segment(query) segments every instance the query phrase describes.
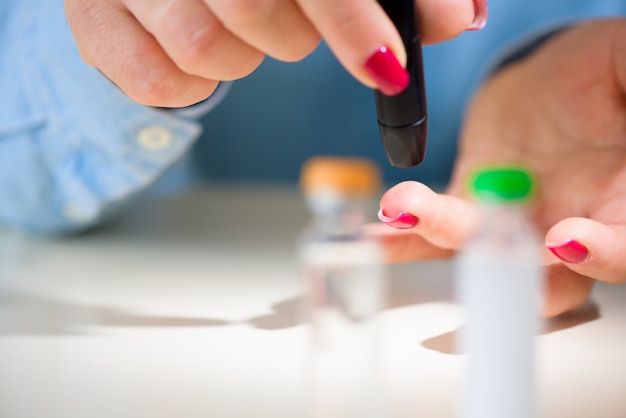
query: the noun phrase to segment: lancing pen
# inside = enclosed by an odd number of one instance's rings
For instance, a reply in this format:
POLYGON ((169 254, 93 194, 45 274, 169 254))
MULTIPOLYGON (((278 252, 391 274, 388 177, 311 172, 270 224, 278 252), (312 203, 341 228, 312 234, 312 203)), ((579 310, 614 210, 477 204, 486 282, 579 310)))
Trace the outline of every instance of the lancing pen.
POLYGON ((396 167, 411 167, 419 164, 424 160, 427 138, 427 108, 422 54, 421 47, 421 36, 418 24, 418 16, 415 9, 414 0, 377 0, 393 22, 401 36, 407 55, 407 64, 406 69, 410 78, 408 86, 399 94, 391 96, 385 95, 378 90, 375 91, 375 97, 379 130, 390 164, 396 167))

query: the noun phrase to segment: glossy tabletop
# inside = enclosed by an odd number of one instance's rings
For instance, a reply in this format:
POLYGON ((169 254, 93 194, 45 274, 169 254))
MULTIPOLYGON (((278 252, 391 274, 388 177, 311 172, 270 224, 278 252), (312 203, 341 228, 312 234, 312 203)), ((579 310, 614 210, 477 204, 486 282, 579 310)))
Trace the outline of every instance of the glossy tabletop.
MULTIPOLYGON (((5 233, 0 236, 0 418, 249 418, 305 418, 305 384, 308 325, 302 322, 300 307, 302 290, 293 242, 309 217, 297 189, 286 187, 245 186, 229 187, 206 186, 165 198, 151 198, 136 205, 119 220, 80 237, 55 240, 38 240, 5 233)), ((455 352, 455 335, 466 319, 453 298, 450 262, 439 261, 392 266, 388 273, 389 296, 381 315, 384 371, 390 417, 456 417, 466 354, 455 352)), ((626 287, 598 284, 588 304, 573 315, 546 321, 543 333, 536 338, 540 417, 618 418, 626 416, 626 287)))

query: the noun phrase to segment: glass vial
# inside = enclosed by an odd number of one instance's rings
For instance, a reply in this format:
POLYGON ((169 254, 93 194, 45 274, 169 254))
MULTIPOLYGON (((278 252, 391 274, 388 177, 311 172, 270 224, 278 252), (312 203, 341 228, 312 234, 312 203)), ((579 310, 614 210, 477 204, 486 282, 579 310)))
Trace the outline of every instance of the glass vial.
POLYGON ((382 252, 378 243, 365 237, 360 230, 366 219, 367 207, 371 206, 379 190, 380 176, 376 165, 364 159, 319 157, 309 160, 302 168, 301 185, 312 216, 311 223, 301 236, 299 250, 306 295, 306 312, 311 328, 311 338, 309 364, 309 417, 314 418, 380 418, 380 391, 378 387, 377 365, 376 316, 380 309, 383 296, 383 279, 382 252))
POLYGON ((466 309, 469 321, 462 329, 460 335, 460 351, 469 355, 460 416, 464 418, 531 418, 537 416, 534 350, 534 338, 538 330, 539 319, 538 302, 543 275, 539 241, 531 223, 530 212, 534 183, 531 174, 521 166, 485 167, 475 172, 470 181, 470 193, 480 204, 481 221, 474 235, 465 245, 456 258, 455 277, 459 300, 466 309))

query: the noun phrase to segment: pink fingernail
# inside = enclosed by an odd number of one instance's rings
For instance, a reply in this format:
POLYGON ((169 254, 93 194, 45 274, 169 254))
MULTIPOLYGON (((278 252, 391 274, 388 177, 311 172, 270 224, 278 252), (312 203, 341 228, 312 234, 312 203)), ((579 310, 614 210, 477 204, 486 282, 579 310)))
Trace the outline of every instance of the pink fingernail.
POLYGON ((589 254, 588 249, 578 242, 574 240, 571 240, 561 245, 547 245, 547 248, 560 259, 565 262, 575 264, 581 263, 587 259, 589 254))
POLYGON ((474 0, 474 6, 475 14, 474 19, 470 25, 465 30, 472 31, 479 30, 484 28, 487 22, 488 16, 488 4, 487 0, 474 0))
POLYGON ((378 218, 383 222, 388 225, 398 229, 409 229, 416 226, 419 222, 419 218, 409 213, 405 212, 401 212, 393 217, 388 217, 384 215, 383 209, 380 209, 378 213, 378 218))
POLYGON ((384 46, 382 46, 373 53, 365 62, 365 69, 373 79, 382 93, 389 96, 397 95, 401 92, 408 86, 410 79, 408 72, 403 68, 391 50, 384 46))

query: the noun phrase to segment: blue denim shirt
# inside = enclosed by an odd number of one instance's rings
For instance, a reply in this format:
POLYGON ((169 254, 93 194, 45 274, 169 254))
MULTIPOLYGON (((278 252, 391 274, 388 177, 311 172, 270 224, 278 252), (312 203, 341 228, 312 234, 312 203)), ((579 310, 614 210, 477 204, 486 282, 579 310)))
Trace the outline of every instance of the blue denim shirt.
MULTIPOLYGON (((196 118, 214 104, 204 102, 199 109, 172 111, 141 106, 131 100, 101 73, 85 63, 80 57, 65 18, 63 0, 0 0, 0 7, 0 193, 0 223, 28 232, 53 233, 77 231, 94 224, 113 213, 137 193, 152 184, 187 151, 202 130, 196 118)), ((213 102, 221 95, 215 94, 213 102)))

